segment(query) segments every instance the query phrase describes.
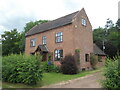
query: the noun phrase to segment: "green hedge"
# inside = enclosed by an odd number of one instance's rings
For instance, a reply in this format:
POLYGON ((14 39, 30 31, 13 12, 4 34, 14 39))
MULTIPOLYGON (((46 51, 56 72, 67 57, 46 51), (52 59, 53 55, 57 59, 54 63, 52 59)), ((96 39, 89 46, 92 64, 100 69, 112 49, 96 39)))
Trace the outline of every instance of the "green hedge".
POLYGON ((45 61, 47 62, 42 62, 42 66, 41 64, 42 68, 41 66, 42 70, 42 71, 47 72, 54 72, 59 73, 60 71, 60 67, 59 67, 55 65, 54 65, 52 61, 45 61))
POLYGON ((40 61, 37 60, 35 56, 31 56, 19 55, 15 55, 11 54, 13 55, 6 56, 1 59, 3 59, 2 64, 2 77, 3 81, 7 82, 16 83, 22 83, 26 84, 33 85, 37 83, 37 81, 41 80, 42 76, 42 72, 40 68, 40 61))
POLYGON ((102 86, 105 88, 120 88, 120 63, 119 65, 120 61, 120 56, 118 56, 113 59, 111 59, 107 58, 105 66, 106 66, 104 73, 105 78, 106 79, 102 81, 102 86))
POLYGON ((96 64, 97 66, 98 60, 98 56, 91 53, 90 56, 90 63, 93 69, 96 69, 97 68, 96 64))

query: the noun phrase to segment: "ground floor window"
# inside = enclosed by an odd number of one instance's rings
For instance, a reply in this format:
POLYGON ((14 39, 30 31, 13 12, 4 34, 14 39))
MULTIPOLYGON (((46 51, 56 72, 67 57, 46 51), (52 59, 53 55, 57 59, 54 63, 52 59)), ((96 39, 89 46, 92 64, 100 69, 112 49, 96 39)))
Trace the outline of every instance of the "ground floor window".
POLYGON ((63 50, 55 50, 55 60, 61 60, 59 59, 63 58, 63 50))
POLYGON ((85 58, 86 62, 89 62, 89 54, 85 54, 85 58))

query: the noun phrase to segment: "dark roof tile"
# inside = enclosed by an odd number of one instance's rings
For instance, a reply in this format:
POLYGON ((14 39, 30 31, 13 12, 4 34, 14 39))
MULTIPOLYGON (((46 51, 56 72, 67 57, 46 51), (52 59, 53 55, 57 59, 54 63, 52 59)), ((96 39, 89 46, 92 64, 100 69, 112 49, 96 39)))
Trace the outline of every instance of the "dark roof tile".
POLYGON ((66 25, 73 23, 72 22, 73 17, 80 11, 76 11, 78 12, 75 12, 71 14, 65 16, 52 21, 50 21, 46 23, 40 24, 36 26, 35 26, 26 33, 26 37, 27 36, 33 35, 38 33, 43 32, 56 28, 66 25))
POLYGON ((101 55, 106 55, 95 43, 94 46, 93 44, 94 54, 101 55))
POLYGON ((47 47, 45 46, 47 45, 38 45, 37 49, 33 52, 35 52, 39 50, 43 52, 48 52, 49 51, 47 47))

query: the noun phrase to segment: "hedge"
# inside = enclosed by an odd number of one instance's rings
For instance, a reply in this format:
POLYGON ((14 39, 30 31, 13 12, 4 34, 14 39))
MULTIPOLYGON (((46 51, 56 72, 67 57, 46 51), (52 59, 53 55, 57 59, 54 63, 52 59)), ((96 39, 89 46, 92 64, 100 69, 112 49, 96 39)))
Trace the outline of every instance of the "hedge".
POLYGON ((105 88, 120 88, 120 56, 118 56, 113 59, 107 58, 105 66, 106 66, 104 73, 105 78, 106 79, 102 81, 102 86, 105 88))
POLYGON ((28 56, 20 54, 21 55, 15 55, 11 54, 13 55, 5 56, 2 58, 2 80, 6 82, 17 83, 22 83, 31 85, 35 85, 38 81, 42 79, 42 72, 40 66, 40 61, 36 59, 36 56, 28 56))

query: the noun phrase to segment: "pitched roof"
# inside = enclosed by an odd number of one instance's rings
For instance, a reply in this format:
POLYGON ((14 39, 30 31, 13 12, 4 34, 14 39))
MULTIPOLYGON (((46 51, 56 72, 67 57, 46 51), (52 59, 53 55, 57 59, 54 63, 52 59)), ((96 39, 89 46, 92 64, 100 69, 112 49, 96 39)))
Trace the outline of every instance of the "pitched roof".
POLYGON ((106 55, 95 43, 94 46, 93 44, 94 54, 101 55, 106 55))
POLYGON ((76 11, 78 12, 75 12, 71 14, 64 16, 55 20, 47 22, 47 23, 40 24, 36 26, 35 26, 26 33, 26 37, 27 36, 33 35, 38 33, 43 32, 56 28, 66 25, 73 23, 72 22, 73 17, 80 11, 76 11))
POLYGON ((39 50, 43 52, 48 52, 48 50, 46 46, 44 45, 38 45, 37 49, 33 52, 35 52, 39 50))

